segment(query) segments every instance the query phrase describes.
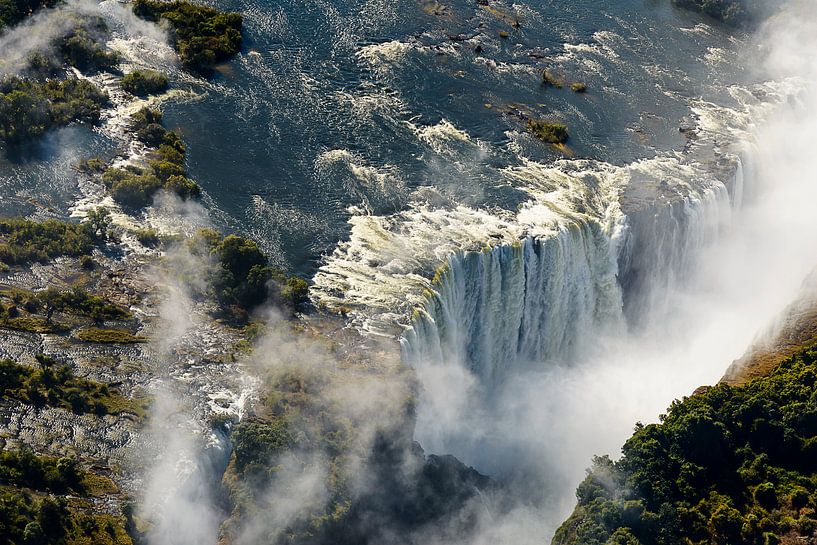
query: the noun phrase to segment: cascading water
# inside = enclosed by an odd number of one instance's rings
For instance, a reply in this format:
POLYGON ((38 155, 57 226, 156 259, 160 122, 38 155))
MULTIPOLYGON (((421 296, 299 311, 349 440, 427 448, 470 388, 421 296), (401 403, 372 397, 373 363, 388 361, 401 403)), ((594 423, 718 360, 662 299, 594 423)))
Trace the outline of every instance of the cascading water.
POLYGON ((582 340, 601 329, 614 330, 620 328, 621 294, 615 279, 615 268, 610 252, 610 242, 597 223, 584 221, 566 225, 551 237, 529 237, 511 245, 503 245, 488 251, 457 254, 451 257, 435 283, 435 292, 405 337, 405 359, 415 366, 453 361, 463 365, 487 383, 500 381, 504 372, 515 363, 571 359, 581 348, 582 340))
MULTIPOLYGON (((714 181, 697 193, 644 207, 610 224, 620 228, 610 229, 595 221, 571 222, 553 234, 527 238, 515 244, 501 245, 487 251, 454 254, 437 276, 427 303, 402 339, 404 360, 414 367, 422 384, 415 437, 428 451, 452 453, 480 469, 496 475, 508 470, 502 461, 504 415, 496 416, 517 383, 557 369, 565 369, 592 357, 601 340, 625 336, 627 329, 637 329, 642 319, 662 320, 672 306, 672 293, 681 289, 684 275, 693 269, 699 252, 715 239, 732 217, 730 193, 725 184, 714 181), (625 319, 625 309, 633 312, 639 321, 625 319)), ((730 185, 733 192, 744 183, 739 167, 730 185)))
POLYGON ((739 207, 739 202, 730 198, 730 193, 737 194, 743 191, 744 179, 739 160, 729 188, 722 183, 715 183, 700 194, 694 194, 665 205, 652 206, 628 213, 626 217, 626 229, 617 259, 618 267, 617 276, 623 295, 625 314, 629 328, 640 328, 645 324, 664 317, 671 311, 669 295, 675 290, 682 289, 694 269, 701 250, 710 243, 730 224, 734 206, 739 207))

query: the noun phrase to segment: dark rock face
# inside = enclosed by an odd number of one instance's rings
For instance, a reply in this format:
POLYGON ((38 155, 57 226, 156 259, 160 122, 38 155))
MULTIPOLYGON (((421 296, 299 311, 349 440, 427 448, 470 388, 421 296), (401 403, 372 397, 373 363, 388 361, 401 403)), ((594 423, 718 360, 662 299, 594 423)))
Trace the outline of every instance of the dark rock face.
POLYGON ((373 485, 359 497, 341 527, 327 529, 326 543, 356 545, 388 542, 399 543, 420 543, 427 534, 458 536, 466 535, 477 527, 479 513, 486 511, 482 495, 499 489, 491 480, 452 456, 426 455, 420 445, 414 441, 409 447, 402 438, 384 436, 377 439, 366 469, 372 476, 373 485))

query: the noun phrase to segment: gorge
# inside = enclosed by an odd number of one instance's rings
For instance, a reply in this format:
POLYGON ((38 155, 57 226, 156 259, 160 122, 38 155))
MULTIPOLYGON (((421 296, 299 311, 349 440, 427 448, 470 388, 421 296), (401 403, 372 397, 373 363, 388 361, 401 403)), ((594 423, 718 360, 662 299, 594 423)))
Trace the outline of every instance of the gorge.
MULTIPOLYGON (((0 232, 0 352, 10 373, 0 412, 3 493, 21 499, 0 539, 68 543, 224 544, 545 543, 595 545, 673 543, 653 532, 661 502, 642 490, 630 460, 664 459, 658 451, 638 458, 631 447, 649 434, 674 433, 686 408, 728 399, 762 404, 770 389, 809 382, 814 322, 809 277, 817 260, 810 148, 815 136, 813 6, 798 0, 768 10, 739 2, 435 2, 218 0, 213 9, 183 2, 67 2, 0 9, 1 107, 0 188, 0 232), (29 450, 43 468, 61 468, 66 477, 26 480, 15 474, 29 450), (766 379, 736 393, 717 384, 731 363, 729 384, 766 379), (52 499, 63 510, 60 528, 43 527, 52 499), (629 502, 643 502, 637 523, 627 526, 629 502), (667 426, 651 426, 674 399, 667 426), (76 45, 99 64, 85 64, 76 45)), ((791 530, 808 539, 813 473, 806 463, 801 479, 768 479, 783 507, 733 498, 708 504, 693 538, 703 543, 768 543, 791 530), (728 532, 713 531, 729 507, 728 532)), ((809 424, 787 418, 799 451, 808 453, 809 424)), ((806 394, 779 402, 779 411, 812 414, 806 394)), ((706 471, 684 466, 691 487, 706 488, 706 471)), ((678 496, 665 496, 680 521, 678 496)), ((745 481, 753 499, 763 483, 745 481)))

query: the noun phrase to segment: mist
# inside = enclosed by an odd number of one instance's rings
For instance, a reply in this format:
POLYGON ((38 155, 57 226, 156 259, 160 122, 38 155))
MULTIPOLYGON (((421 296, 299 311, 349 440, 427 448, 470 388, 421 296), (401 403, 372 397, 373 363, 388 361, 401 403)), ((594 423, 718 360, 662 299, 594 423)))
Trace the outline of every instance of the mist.
POLYGON ((32 53, 39 52, 56 59, 57 54, 55 41, 70 32, 78 24, 78 18, 93 15, 99 15, 99 5, 93 0, 74 0, 53 8, 43 10, 28 18, 18 25, 11 28, 0 34, 0 50, 2 54, 0 61, 0 74, 20 72, 27 67, 29 57, 32 53))
POLYGON ((464 539, 463 543, 540 543, 547 541, 576 504, 574 492, 594 454, 611 454, 615 458, 637 422, 656 422, 673 399, 689 395, 699 386, 718 382, 730 364, 764 336, 775 333, 769 327, 780 313, 801 295, 802 284, 817 264, 817 231, 812 223, 817 214, 817 178, 814 173, 813 148, 817 138, 817 58, 817 10, 812 2, 796 1, 764 25, 746 59, 761 80, 772 79, 792 88, 789 99, 771 116, 754 127, 741 155, 747 197, 726 225, 711 226, 722 234, 698 249, 692 274, 659 293, 641 320, 645 325, 620 337, 588 339, 586 355, 571 364, 524 362, 500 384, 485 384, 457 361, 417 366, 421 390, 417 438, 434 453, 449 452, 487 474, 506 482, 518 495, 520 507, 486 525, 490 533, 464 539))
MULTIPOLYGON (((802 283, 817 263, 817 231, 811 224, 817 212, 817 187, 810 153, 817 136, 817 61, 811 54, 817 47, 817 12, 807 1, 795 1, 761 30, 751 58, 762 57, 758 75, 796 85, 799 90, 772 117, 756 127, 741 156, 748 197, 718 237, 697 250, 695 273, 659 295, 660 302, 644 318, 645 326, 624 336, 598 336, 578 360, 569 364, 528 362, 498 385, 485 384, 458 361, 417 367, 419 424, 417 438, 434 454, 452 454, 498 481, 515 501, 512 509, 499 508, 486 497, 465 505, 461 519, 408 536, 375 516, 368 528, 384 544, 420 542, 445 545, 545 543, 575 505, 574 492, 594 454, 617 454, 637 422, 655 422, 673 399, 691 394, 696 387, 717 382, 729 366, 801 292, 802 283), (470 533, 456 532, 463 520, 469 520, 470 533)), ((343 372, 350 362, 307 331, 292 329, 278 310, 268 308, 267 333, 256 346, 250 369, 273 383, 294 371, 315 380, 318 409, 353 424, 356 432, 338 469, 322 449, 293 449, 276 459, 276 474, 262 494, 269 509, 245 518, 234 542, 238 545, 280 540, 290 525, 325 508, 333 500, 326 483, 334 470, 346 476, 354 498, 375 497, 385 482, 369 471, 368 458, 384 431, 402 429, 409 421, 405 407, 414 390, 414 377, 388 366, 358 361, 367 372, 343 372)), ((179 401, 178 391, 159 395, 151 435, 166 451, 148 473, 143 504, 144 516, 156 521, 148 538, 151 545, 215 543, 223 516, 214 479, 229 453, 226 439, 202 427, 200 411, 179 401)), ((178 285, 160 308, 166 327, 157 340, 156 350, 167 359, 197 325, 191 319, 189 289, 178 285)), ((410 442, 396 445, 398 462, 392 469, 396 480, 410 483, 420 470, 410 442)), ((198 270, 183 252, 175 255, 184 270, 198 270)), ((390 349, 372 344, 354 347, 377 355, 390 349)))
MULTIPOLYGON (((70 0, 53 8, 44 9, 27 18, 23 22, 0 33, 0 50, 2 54, 0 61, 0 74, 16 74, 22 72, 28 67, 30 56, 36 52, 52 59, 57 67, 63 63, 59 51, 59 39, 65 36, 89 17, 102 17, 111 31, 131 43, 126 46, 118 43, 117 52, 124 56, 126 61, 144 63, 146 59, 163 66, 172 66, 177 63, 176 56, 169 46, 169 35, 165 27, 138 18, 129 6, 114 0, 107 0, 101 3, 94 0, 70 0)), ((95 36, 104 42, 103 36, 95 36)))

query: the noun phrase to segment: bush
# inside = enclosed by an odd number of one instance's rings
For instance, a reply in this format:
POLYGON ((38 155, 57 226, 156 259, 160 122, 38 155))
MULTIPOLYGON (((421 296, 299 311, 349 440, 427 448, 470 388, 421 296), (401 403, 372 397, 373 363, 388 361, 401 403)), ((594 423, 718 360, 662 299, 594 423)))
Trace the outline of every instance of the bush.
POLYGON ((67 291, 61 291, 52 287, 36 294, 36 300, 40 306, 49 307, 65 312, 86 316, 98 321, 107 320, 123 320, 131 317, 130 312, 116 305, 109 303, 100 297, 92 294, 79 287, 75 287, 67 291))
POLYGON ((4 27, 14 25, 18 23, 34 12, 42 8, 56 6, 56 0, 0 0, 0 32, 4 27))
POLYGON ((3 450, 0 454, 0 479, 4 483, 0 495, 0 527, 2 531, 0 539, 3 544, 37 545, 86 544, 134 545, 125 529, 127 521, 125 517, 87 512, 88 501, 78 502, 77 496, 86 497, 93 495, 95 491, 86 483, 106 481, 105 493, 110 494, 119 491, 108 479, 83 471, 74 458, 54 458, 36 455, 26 447, 19 450, 3 450))
POLYGON ((135 230, 134 235, 139 242, 144 246, 149 247, 154 247, 159 245, 160 240, 155 230, 149 229, 140 229, 136 231, 135 230))
POLYGON ((116 66, 120 62, 117 54, 111 51, 107 51, 104 44, 99 41, 98 37, 107 33, 107 26, 101 17, 84 17, 78 24, 62 41, 60 48, 65 62, 83 71, 93 71, 108 70, 116 66))
POLYGON ((144 337, 135 335, 128 330, 120 329, 110 329, 89 327, 81 329, 77 333, 77 338, 86 342, 113 344, 130 344, 146 342, 148 340, 144 337))
POLYGON ((214 260, 209 276, 215 297, 222 309, 229 312, 242 321, 247 318, 245 311, 250 311, 271 299, 275 303, 293 309, 308 301, 308 284, 304 280, 297 277, 289 277, 282 271, 270 267, 266 257, 255 242, 249 239, 235 235, 229 235, 223 238, 216 231, 204 229, 198 232, 190 245, 194 253, 203 251, 214 260))
POLYGON ((156 193, 162 189, 174 193, 183 199, 198 198, 200 194, 200 187, 193 181, 187 178, 184 165, 185 155, 185 146, 177 134, 164 128, 161 124, 162 116, 160 111, 144 108, 132 116, 131 128, 135 133, 138 140, 155 149, 150 155, 146 167, 127 166, 123 168, 111 167, 104 171, 102 178, 103 182, 111 191, 112 197, 119 203, 132 208, 140 208, 151 204, 156 193))
POLYGON ((109 168, 103 176, 103 182, 110 188, 113 199, 121 204, 135 208, 141 208, 152 203, 153 197, 158 190, 162 188, 162 181, 151 172, 138 168, 132 167, 127 169, 109 168))
POLYGON ((140 416, 144 415, 144 402, 137 400, 130 400, 110 391, 107 385, 75 376, 70 366, 61 364, 47 357, 39 356, 40 369, 36 369, 18 364, 9 360, 0 360, 0 395, 8 399, 13 399, 36 406, 49 406, 63 408, 79 414, 91 413, 98 414, 119 414, 125 412, 140 416))
POLYGON ((10 143, 20 143, 40 136, 48 130, 56 127, 65 126, 75 121, 94 123, 98 122, 101 114, 101 109, 108 101, 108 96, 92 83, 86 80, 75 78, 60 80, 53 79, 43 83, 15 76, 0 79, 0 140, 10 143))
POLYGON ((721 384, 689 398, 674 402, 659 424, 638 427, 634 435, 625 443, 621 460, 613 464, 608 458, 597 458, 594 467, 577 492, 579 503, 574 513, 555 534, 554 545, 603 545, 625 527, 644 545, 674 545, 680 543, 697 543, 763 545, 770 543, 809 541, 817 524, 817 513, 808 507, 817 492, 817 458, 809 445, 815 435, 808 414, 817 407, 817 350, 809 349, 796 354, 767 375, 738 388, 721 384), (645 509, 627 521, 627 504, 636 499, 645 509))
POLYGON ((60 256, 80 256, 90 254, 95 244, 95 238, 88 225, 63 222, 55 220, 46 220, 42 222, 38 222, 22 219, 0 219, 0 261, 8 265, 28 264, 32 262, 43 261, 60 256))
POLYGON ((530 119, 528 122, 528 129, 535 137, 545 142, 553 144, 562 144, 566 143, 569 137, 567 128, 564 124, 550 123, 543 121, 530 119))
POLYGON ((169 84, 167 76, 157 71, 145 69, 147 70, 136 70, 123 77, 122 82, 122 86, 124 90, 134 95, 143 96, 162 93, 168 89, 169 84))
POLYGON ((239 52, 242 40, 241 32, 242 18, 239 13, 225 13, 210 7, 195 4, 182 0, 166 2, 159 0, 135 0, 133 8, 135 13, 142 18, 153 21, 166 20, 174 29, 174 43, 182 62, 187 68, 200 71, 207 71, 217 63, 222 62, 239 52))

